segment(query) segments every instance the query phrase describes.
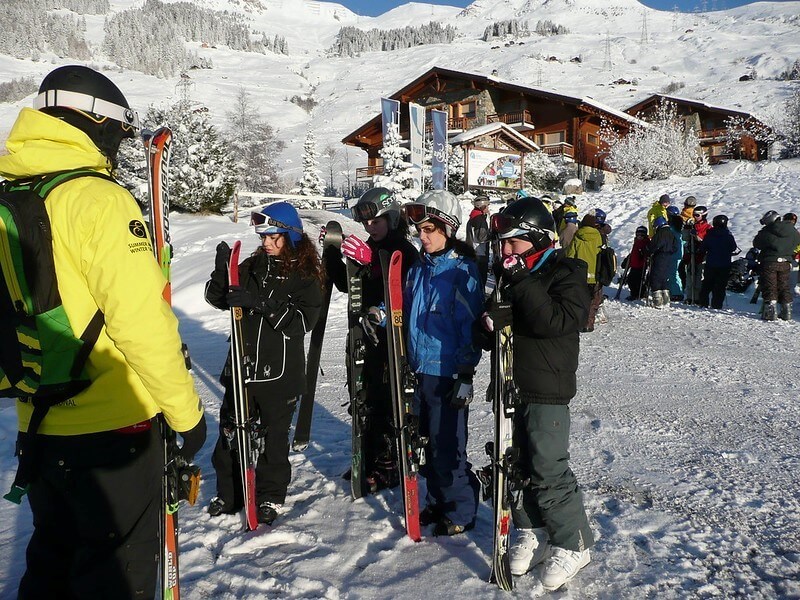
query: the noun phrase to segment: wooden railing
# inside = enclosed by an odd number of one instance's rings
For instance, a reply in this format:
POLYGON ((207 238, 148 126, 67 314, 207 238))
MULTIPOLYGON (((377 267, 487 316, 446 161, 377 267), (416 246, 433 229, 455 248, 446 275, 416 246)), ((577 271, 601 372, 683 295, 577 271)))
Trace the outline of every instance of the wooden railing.
POLYGON ((541 146, 542 151, 549 156, 567 156, 574 159, 574 147, 570 144, 564 142, 560 142, 555 144, 549 144, 541 146))
POLYGON ((698 136, 699 140, 704 141, 708 140, 723 139, 726 137, 727 132, 727 128, 715 128, 717 129, 705 130, 701 130, 698 136))
POLYGON ((487 123, 498 122, 498 121, 509 125, 516 124, 533 125, 533 120, 530 111, 526 110, 520 110, 500 114, 498 113, 487 115, 487 123))
MULTIPOLYGON (((477 126, 477 120, 472 117, 456 117, 448 119, 448 131, 461 130, 466 130, 471 129, 477 126)), ((426 131, 429 135, 432 131, 433 127, 431 121, 426 121, 426 131)))
POLYGON ((373 165, 371 166, 356 168, 356 181, 364 181, 371 180, 373 176, 378 175, 383 173, 383 165, 373 165))

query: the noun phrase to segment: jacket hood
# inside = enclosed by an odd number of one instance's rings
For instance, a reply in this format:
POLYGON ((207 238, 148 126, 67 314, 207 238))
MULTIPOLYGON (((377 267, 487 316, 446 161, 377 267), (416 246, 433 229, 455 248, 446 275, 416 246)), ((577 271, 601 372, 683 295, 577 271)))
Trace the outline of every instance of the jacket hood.
POLYGON ((9 154, 0 157, 0 176, 9 179, 14 179, 58 171, 82 168, 110 171, 111 163, 94 144, 87 134, 61 120, 31 108, 23 108, 13 126, 6 143, 9 154))

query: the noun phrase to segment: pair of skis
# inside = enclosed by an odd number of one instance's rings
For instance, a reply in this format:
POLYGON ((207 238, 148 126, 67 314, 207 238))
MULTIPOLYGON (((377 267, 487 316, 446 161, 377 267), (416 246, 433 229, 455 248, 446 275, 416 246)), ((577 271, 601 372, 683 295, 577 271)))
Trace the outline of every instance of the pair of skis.
MULTIPOLYGON (((513 591, 513 579, 510 562, 510 542, 512 490, 517 479, 516 472, 516 465, 518 461, 518 450, 513 447, 513 421, 517 399, 517 390, 513 378, 513 339, 511 325, 494 330, 494 346, 492 352, 491 400, 493 404, 494 424, 494 440, 486 444, 486 451, 490 458, 491 479, 490 483, 493 508, 493 547, 490 580, 506 591, 513 591)), ((495 289, 495 304, 502 300, 501 288, 499 284, 495 289)))
MULTIPOLYGON (((389 374, 402 495, 406 530, 409 537, 415 541, 421 540, 419 517, 418 471, 424 457, 422 450, 425 441, 419 438, 416 418, 412 410, 414 387, 414 377, 407 362, 403 326, 402 252, 396 251, 390 256, 386 250, 380 250, 379 256, 383 274, 384 298, 386 304, 389 374)), ((363 458, 363 442, 367 421, 366 389, 363 376, 366 351, 366 338, 361 322, 363 310, 363 282, 366 268, 348 258, 346 266, 348 290, 348 348, 347 357, 348 385, 352 423, 351 494, 356 499, 366 496, 368 490, 363 458)))
MULTIPOLYGON (((177 435, 161 418, 161 428, 164 466, 161 484, 161 508, 159 522, 160 558, 159 563, 161 596, 165 600, 180 600, 178 530, 178 514, 179 500, 188 496, 181 493, 181 487, 187 486, 192 489, 188 494, 189 504, 194 504, 199 483, 199 468, 184 469, 185 465, 177 465, 177 435), (191 481, 181 481, 185 477, 191 481)), ((171 290, 170 275, 172 252, 169 228, 169 210, 168 173, 172 135, 170 128, 163 127, 153 131, 145 131, 142 136, 147 160, 149 222, 148 227, 155 257, 159 264, 167 282, 163 292, 164 299, 171 304, 171 290)), ((188 352, 184 344, 182 348, 189 369, 188 352)))

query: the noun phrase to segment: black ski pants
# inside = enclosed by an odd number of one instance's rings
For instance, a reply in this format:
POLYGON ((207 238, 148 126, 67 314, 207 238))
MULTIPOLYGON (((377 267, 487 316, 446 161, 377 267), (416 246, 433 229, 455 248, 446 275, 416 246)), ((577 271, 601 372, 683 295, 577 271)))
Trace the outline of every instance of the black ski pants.
POLYGON ((709 294, 711 297, 711 307, 715 309, 722 309, 726 295, 726 290, 730 274, 730 266, 724 267, 710 267, 706 266, 704 270, 702 283, 700 291, 699 304, 702 307, 709 307, 709 294))
MULTIPOLYGON (((279 399, 268 393, 256 390, 250 394, 251 407, 254 407, 260 422, 260 438, 264 444, 264 449, 258 459, 256 466, 256 504, 267 501, 278 504, 284 503, 291 478, 291 465, 289 459, 289 433, 297 399, 279 399)), ((212 464, 215 470, 217 479, 217 496, 224 501, 226 505, 238 509, 243 507, 243 493, 238 460, 238 450, 232 447, 232 443, 227 433, 233 431, 234 414, 232 392, 227 387, 220 412, 220 428, 219 437, 212 455, 212 464)))
POLYGON ((643 268, 631 268, 628 273, 627 280, 628 288, 630 292, 630 300, 634 300, 639 299, 642 295, 647 296, 647 288, 643 284, 643 268))
POLYGON ((32 483, 28 495, 33 516, 34 530, 27 549, 27 568, 19 587, 19 600, 64 599, 153 599, 156 593, 159 549, 158 530, 163 464, 163 447, 157 422, 151 419, 151 430, 135 433, 108 432, 73 436, 39 436, 37 442, 40 454, 39 475, 32 483))
POLYGON ((793 299, 789 282, 791 269, 791 263, 788 261, 772 261, 763 263, 759 280, 759 285, 762 292, 764 302, 776 301, 780 304, 791 304, 793 299))
POLYGON ((514 417, 514 447, 520 450, 519 463, 525 478, 530 480, 512 506, 513 523, 518 529, 547 528, 551 544, 572 551, 581 551, 594 545, 594 539, 584 506, 583 497, 575 476, 568 464, 569 456, 570 411, 568 405, 527 404, 517 408, 514 417))
POLYGON ((394 431, 394 415, 392 403, 392 396, 387 363, 388 345, 386 338, 381 331, 377 347, 368 344, 364 365, 364 378, 366 393, 365 399, 367 411, 366 430, 364 434, 364 458, 365 472, 368 476, 377 468, 385 468, 389 465, 396 465, 397 446, 394 431))

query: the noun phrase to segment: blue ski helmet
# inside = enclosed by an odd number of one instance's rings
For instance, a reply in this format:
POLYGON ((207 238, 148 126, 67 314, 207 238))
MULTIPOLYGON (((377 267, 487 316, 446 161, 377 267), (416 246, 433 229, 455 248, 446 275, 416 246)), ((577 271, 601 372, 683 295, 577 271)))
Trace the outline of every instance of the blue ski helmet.
POLYGON ((667 207, 667 214, 670 215, 680 215, 680 208, 674 205, 671 205, 667 207))
POLYGON ((595 220, 597 225, 601 225, 605 224, 606 220, 606 212, 601 209, 597 208, 594 211, 595 220))
POLYGON ((255 211, 251 213, 251 225, 253 225, 257 234, 263 236, 271 234, 282 233, 287 234, 293 246, 300 242, 303 233, 302 222, 297 211, 292 205, 287 202, 276 202, 265 207, 259 211, 255 211))
POLYGON ((660 228, 664 226, 668 225, 667 219, 662 216, 656 218, 653 222, 653 228, 656 229, 660 228))

